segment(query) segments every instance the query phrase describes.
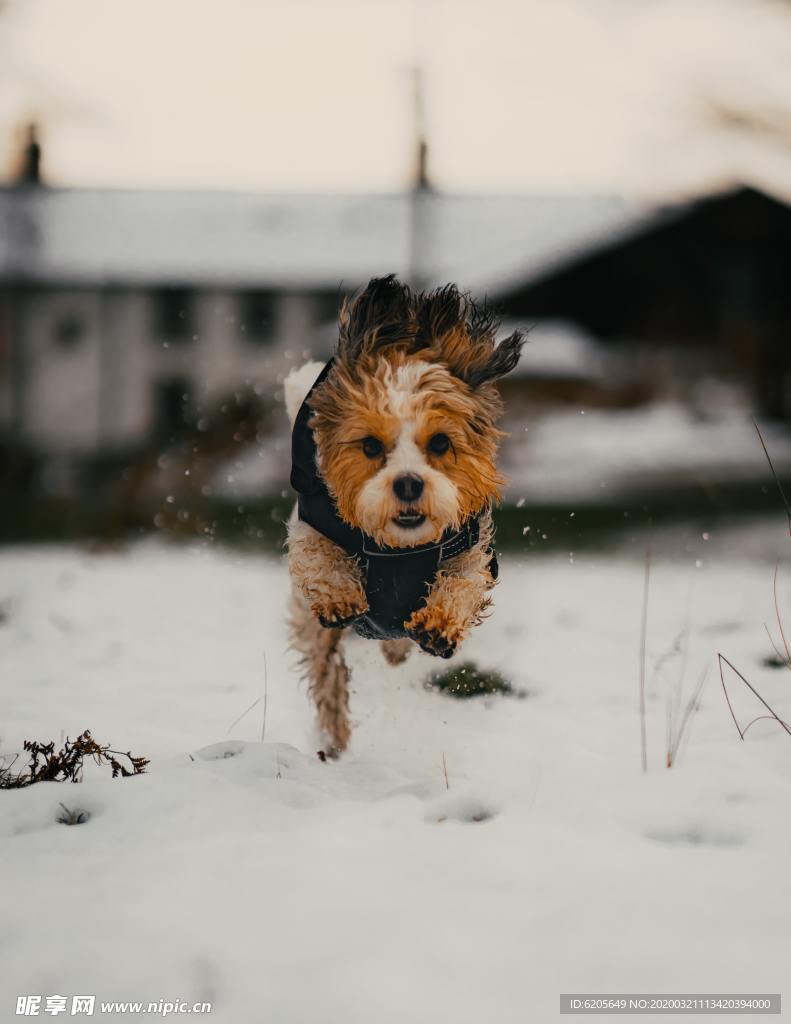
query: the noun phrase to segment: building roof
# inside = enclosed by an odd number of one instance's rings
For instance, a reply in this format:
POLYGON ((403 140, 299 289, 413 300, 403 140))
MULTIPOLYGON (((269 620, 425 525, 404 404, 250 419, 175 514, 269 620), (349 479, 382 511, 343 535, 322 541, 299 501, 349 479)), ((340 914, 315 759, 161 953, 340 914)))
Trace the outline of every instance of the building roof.
POLYGON ((442 195, 437 193, 362 195, 263 194, 157 190, 147 191, 0 187, 0 280, 70 285, 93 284, 336 288, 354 286, 375 275, 394 272, 428 285, 452 280, 478 294, 495 294, 538 275, 588 249, 630 232, 654 215, 648 206, 609 196, 442 195))

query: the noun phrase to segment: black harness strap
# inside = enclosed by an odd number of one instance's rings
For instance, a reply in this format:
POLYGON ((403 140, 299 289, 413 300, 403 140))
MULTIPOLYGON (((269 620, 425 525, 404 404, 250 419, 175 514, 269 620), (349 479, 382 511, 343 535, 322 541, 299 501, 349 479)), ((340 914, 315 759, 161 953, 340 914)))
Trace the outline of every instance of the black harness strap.
MULTIPOLYGON (((447 530, 438 541, 409 548, 395 548, 377 544, 373 538, 343 521, 317 467, 315 438, 309 424, 312 413, 308 403, 311 394, 327 377, 333 366, 332 358, 325 366, 312 386, 297 415, 292 434, 292 457, 291 486, 298 493, 298 517, 359 560, 363 571, 369 608, 367 614, 354 622, 353 627, 360 635, 373 639, 405 637, 404 623, 425 597, 442 563, 474 547, 480 539, 479 515, 468 518, 459 530, 447 530)), ((497 578, 497 562, 493 551, 489 570, 497 578)))

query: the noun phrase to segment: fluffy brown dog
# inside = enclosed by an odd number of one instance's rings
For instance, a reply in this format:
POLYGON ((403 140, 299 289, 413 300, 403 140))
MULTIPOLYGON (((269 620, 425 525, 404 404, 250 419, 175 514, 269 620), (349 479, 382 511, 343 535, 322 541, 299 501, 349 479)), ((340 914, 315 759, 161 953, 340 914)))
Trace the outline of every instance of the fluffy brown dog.
POLYGON ((286 379, 286 400, 292 423, 292 483, 300 496, 288 528, 289 566, 293 584, 290 624, 292 646, 300 653, 328 753, 337 754, 349 744, 348 671, 340 646, 346 628, 382 642, 385 655, 393 665, 404 659, 413 641, 430 654, 449 658, 489 606, 498 568, 492 545, 492 509, 503 482, 495 463, 501 432, 496 425, 503 409, 495 381, 516 366, 524 339, 518 331, 496 346, 497 320, 453 286, 418 295, 391 277, 372 280, 366 289, 341 307, 337 355, 324 367, 311 362, 286 379))

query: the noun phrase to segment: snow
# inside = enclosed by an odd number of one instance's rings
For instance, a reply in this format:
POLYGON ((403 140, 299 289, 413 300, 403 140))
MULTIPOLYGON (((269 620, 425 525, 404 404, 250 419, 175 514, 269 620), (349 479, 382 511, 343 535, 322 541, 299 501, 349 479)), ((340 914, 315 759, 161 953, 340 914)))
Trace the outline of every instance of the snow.
MULTIPOLYGON (((759 721, 741 743, 722 697, 714 659, 721 650, 784 717, 791 718, 789 676, 763 663, 770 650, 762 622, 773 622, 772 557, 789 542, 780 516, 759 560, 741 557, 739 535, 692 536, 654 559, 649 593, 647 718, 649 772, 641 774, 637 693, 643 548, 588 557, 504 555, 494 614, 471 638, 464 656, 501 671, 528 696, 454 701, 421 685, 436 663, 422 654, 387 672, 376 644, 352 643, 354 739, 342 761, 322 764, 315 755, 311 710, 289 654, 282 618, 288 576, 281 561, 224 551, 143 544, 124 552, 96 554, 69 548, 13 548, 0 551, 0 661, 3 666, 0 751, 17 751, 25 738, 60 740, 90 727, 97 740, 153 759, 146 776, 112 781, 90 765, 83 785, 46 784, 0 794, 3 865, 0 1005, 9 1020, 17 994, 96 994, 102 1000, 210 1000, 220 1023, 334 1019, 352 1024, 433 1020, 518 1022, 555 1020, 560 991, 778 992, 788 980, 790 739, 776 723, 759 721), (664 767, 666 703, 686 665, 685 694, 705 668, 709 678, 682 757, 671 771, 664 767), (56 822, 60 803, 90 812, 88 823, 70 828, 56 822)), ((737 714, 748 719, 761 712, 735 684, 730 688, 737 714)), ((791 605, 791 574, 780 572, 780 607, 791 605)))
MULTIPOLYGON (((0 279, 90 284, 119 280, 139 286, 185 281, 193 286, 305 288, 348 291, 379 274, 410 275, 410 228, 415 212, 410 192, 350 195, 111 189, 0 189, 0 222, 8 226, 0 238, 0 279)), ((507 284, 518 285, 596 245, 606 244, 657 221, 656 204, 604 194, 507 194, 477 195, 432 193, 421 198, 421 269, 428 283, 443 284, 452 279, 480 295, 502 293, 507 284)))
POLYGON ((608 360, 612 363, 612 356, 603 345, 575 324, 560 320, 545 320, 530 322, 507 320, 502 323, 498 336, 500 341, 517 329, 527 330, 528 347, 513 373, 513 377, 541 378, 545 377, 598 380, 606 371, 608 360))
MULTIPOLYGON (((568 408, 550 412, 532 420, 514 417, 505 425, 510 434, 503 447, 503 467, 509 482, 506 494, 511 499, 527 494, 533 502, 579 500, 583 494, 585 502, 611 501, 614 495, 624 495, 644 488, 655 489, 666 484, 709 487, 716 483, 771 482, 771 475, 747 406, 734 401, 700 415, 690 405, 670 400, 624 410, 568 408)), ((778 473, 791 470, 791 438, 781 426, 766 423, 760 426, 778 473)))
POLYGON ((251 444, 244 447, 233 458, 223 461, 210 482, 210 494, 230 500, 251 500, 281 492, 288 482, 290 470, 290 448, 288 435, 282 434, 274 439, 269 439, 264 443, 251 444))

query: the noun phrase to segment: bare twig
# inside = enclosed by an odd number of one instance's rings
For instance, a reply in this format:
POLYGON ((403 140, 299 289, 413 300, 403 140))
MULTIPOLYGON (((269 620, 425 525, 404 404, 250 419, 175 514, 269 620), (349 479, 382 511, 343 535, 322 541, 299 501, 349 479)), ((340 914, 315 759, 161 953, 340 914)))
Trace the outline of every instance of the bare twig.
MULTIPOLYGON (((781 719, 755 688, 735 666, 719 652, 718 659, 720 676, 723 692, 732 718, 742 741, 750 727, 757 721, 770 718, 778 722, 787 733, 791 736, 791 727, 781 719), (724 678, 723 663, 727 665, 767 710, 769 714, 755 717, 742 729, 735 714, 724 678)), ((768 627, 764 624, 771 644, 780 662, 791 668, 791 650, 784 630, 777 591, 779 567, 779 562, 775 567, 773 581, 773 593, 776 618, 785 653, 785 659, 774 641, 768 627)), ((789 532, 791 536, 791 506, 785 494, 769 453, 765 440, 757 422, 753 420, 754 426, 768 463, 788 517, 789 532)))
POLYGON ((763 720, 772 720, 776 717, 772 715, 760 715, 750 721, 745 727, 743 731, 743 736, 745 736, 750 727, 758 721, 763 720))
POLYGON ((691 731, 692 714, 699 710, 701 697, 708 673, 708 669, 704 668, 690 698, 687 703, 678 726, 675 730, 670 746, 667 766, 671 767, 678 762, 680 756, 682 744, 691 731))
POLYGON ((646 725, 645 687, 646 679, 646 645, 648 604, 651 558, 650 543, 646 548, 640 642, 639 689, 639 708, 640 724, 642 771, 647 773, 647 748, 646 725))
POLYGON ((791 669, 791 662, 787 657, 782 654, 776 644, 766 623, 764 623, 764 627, 772 647, 777 657, 779 663, 783 665, 787 668, 791 669))
POLYGON ((668 697, 666 709, 666 767, 672 767, 673 759, 672 753, 673 743, 673 703, 672 698, 668 697))
POLYGON ((722 687, 730 712, 740 736, 743 741, 747 729, 742 730, 734 712, 725 683, 723 669, 723 662, 730 668, 769 712, 769 716, 760 716, 774 718, 790 736, 791 734, 791 727, 777 715, 772 708, 734 665, 720 653, 718 653, 719 668, 722 687))
POLYGON ((689 603, 690 599, 688 594, 685 625, 682 637, 681 663, 679 669, 679 674, 673 718, 674 726, 674 732, 678 721, 678 717, 680 713, 683 688, 685 683, 689 652, 690 618, 691 616, 689 603))
MULTIPOLYGON (((679 654, 681 658, 678 677, 674 691, 667 697, 666 722, 666 766, 671 767, 674 760, 673 746, 675 738, 678 734, 678 724, 681 713, 681 706, 687 666, 689 646, 690 620, 689 600, 688 599, 684 627, 678 635, 669 652, 662 660, 666 662, 673 654, 679 654)), ((658 672, 659 662, 653 671, 658 672)))
POLYGON ((447 766, 446 754, 443 751, 442 758, 442 762, 443 774, 446 790, 449 790, 449 780, 447 766))
POLYGON ((266 654, 264 652, 264 684, 263 707, 263 712, 261 736, 261 741, 263 744, 265 738, 268 696, 268 672, 266 654))
POLYGON ((233 728, 251 711, 264 699, 264 695, 261 695, 239 716, 231 724, 228 728, 226 735, 230 734, 233 728))
POLYGON ((786 660, 791 662, 791 651, 788 644, 782 622, 782 618, 780 613, 777 589, 777 585, 779 566, 778 562, 775 567, 773 583, 774 607, 775 607, 776 617, 781 636, 786 653, 786 660))
POLYGON ((19 758, 19 754, 15 754, 11 755, 0 755, 0 788, 5 788, 9 780, 13 777, 11 770, 19 758))
POLYGON ((791 535, 791 506, 784 492, 768 451, 763 435, 755 419, 753 419, 753 422, 768 463, 787 513, 789 528, 789 535, 791 535))
POLYGON ((261 742, 264 742, 266 723, 268 695, 268 673, 266 655, 264 653, 264 692, 244 711, 230 724, 225 735, 229 735, 236 725, 263 701, 263 715, 261 737, 261 742))

